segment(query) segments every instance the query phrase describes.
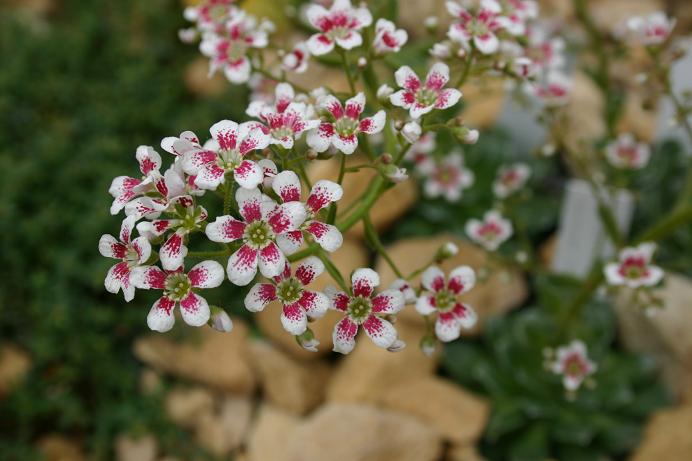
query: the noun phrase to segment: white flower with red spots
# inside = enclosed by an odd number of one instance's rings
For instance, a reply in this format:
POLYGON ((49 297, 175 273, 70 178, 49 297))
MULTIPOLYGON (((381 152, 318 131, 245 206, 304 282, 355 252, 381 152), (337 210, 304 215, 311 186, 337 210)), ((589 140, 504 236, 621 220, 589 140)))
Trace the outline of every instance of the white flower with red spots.
POLYGON ((523 188, 530 176, 531 170, 529 166, 523 163, 516 163, 508 165, 504 165, 499 169, 496 177, 493 183, 493 191, 496 197, 503 199, 513 194, 523 188))
POLYGON ((115 215, 123 209, 128 202, 153 188, 153 183, 161 176, 159 171, 161 167, 162 161, 160 155, 150 146, 139 146, 136 151, 136 156, 142 176, 141 178, 134 178, 126 176, 119 176, 114 178, 109 189, 109 193, 115 198, 110 209, 111 214, 115 215))
POLYGON ((502 26, 501 22, 498 17, 500 10, 499 5, 494 1, 482 0, 481 7, 475 15, 470 12, 460 4, 454 1, 448 1, 446 4, 448 12, 458 20, 449 27, 448 36, 451 40, 461 44, 466 47, 470 46, 471 44, 483 54, 494 54, 499 48, 500 42, 495 34, 502 26))
POLYGON ((290 266, 287 262, 281 274, 273 278, 270 283, 258 283, 254 285, 245 298, 244 302, 247 309, 252 312, 262 311, 270 301, 279 300, 282 305, 281 323, 286 331, 294 336, 301 335, 307 330, 308 318, 315 319, 323 317, 327 311, 330 303, 329 299, 325 294, 306 289, 324 270, 324 265, 318 258, 313 256, 306 259, 299 264, 292 276, 290 266))
POLYGON ((650 156, 650 149, 648 145, 644 143, 638 143, 632 134, 626 133, 620 135, 616 140, 608 144, 605 150, 606 158, 611 165, 617 168, 624 169, 639 169, 643 168, 648 164, 650 156))
POLYGON ((572 80, 565 75, 559 72, 550 72, 547 76, 534 84, 529 86, 534 94, 546 107, 553 108, 563 106, 569 102, 570 95, 572 87, 572 80))
POLYGON ((116 294, 122 289, 125 300, 129 302, 134 298, 135 287, 131 281, 132 270, 146 262, 151 254, 151 245, 145 237, 138 237, 132 240, 132 232, 135 222, 135 217, 126 217, 121 226, 119 240, 109 234, 105 234, 100 238, 98 247, 101 254, 105 257, 122 260, 110 268, 105 279, 105 287, 107 291, 116 294))
POLYGON ((485 213, 482 221, 477 219, 471 219, 466 223, 465 230, 470 239, 480 245, 489 251, 495 251, 504 242, 511 237, 513 230, 511 222, 503 218, 499 212, 492 210, 485 213))
POLYGON ((396 71, 395 76, 397 83, 402 89, 391 95, 390 100, 393 105, 409 110, 411 118, 416 119, 435 109, 446 109, 456 104, 461 97, 461 92, 453 88, 443 88, 449 80, 449 68, 446 64, 437 62, 433 65, 427 75, 426 79, 423 84, 409 66, 403 66, 396 71))
POLYGON ((657 245, 653 243, 643 243, 636 247, 627 247, 620 251, 618 262, 609 263, 605 266, 604 271, 608 284, 615 286, 625 286, 635 289, 642 287, 651 287, 656 285, 663 279, 664 271, 659 267, 651 264, 652 257, 657 245))
POLYGON ((263 171, 255 162, 245 158, 251 151, 265 149, 270 144, 270 138, 257 122, 247 122, 239 124, 229 120, 223 120, 213 125, 210 129, 212 139, 206 143, 203 148, 194 149, 185 153, 182 160, 185 172, 195 176, 194 184, 202 189, 215 190, 219 185, 225 183, 226 174, 232 174, 234 179, 242 188, 251 189, 255 188, 264 180, 263 171))
POLYGON ((316 128, 320 125, 320 120, 306 120, 307 114, 306 104, 294 102, 295 94, 290 84, 281 83, 276 86, 276 100, 273 106, 260 102, 252 102, 246 111, 248 115, 259 118, 266 124, 271 144, 277 144, 286 149, 291 149, 294 144, 294 140, 299 139, 303 132, 316 128))
POLYGON ((565 45, 564 40, 560 37, 554 37, 548 29, 538 24, 534 23, 527 31, 528 44, 523 49, 524 55, 533 62, 538 69, 545 73, 562 70, 565 66, 566 60, 564 53, 565 45))
POLYGON ((413 162, 417 170, 422 174, 427 174, 431 172, 425 169, 434 166, 434 162, 430 161, 430 155, 434 150, 436 146, 436 132, 430 131, 422 135, 408 150, 405 155, 405 160, 413 162), (424 170, 418 170, 421 165, 424 170))
POLYGON ((295 248, 284 246, 279 237, 283 234, 298 230, 306 217, 306 210, 300 202, 290 202, 279 205, 256 189, 238 189, 235 195, 242 221, 228 215, 218 217, 214 222, 207 225, 205 232, 210 241, 225 243, 241 240, 243 245, 228 259, 227 270, 229 280, 236 285, 244 286, 250 283, 256 275, 258 267, 264 277, 273 277, 279 275, 284 268, 286 262, 285 253, 290 254, 295 248))
POLYGON ((585 344, 578 340, 574 340, 569 345, 558 347, 554 361, 550 365, 551 372, 563 376, 563 384, 566 389, 571 392, 576 391, 581 385, 586 378, 596 372, 598 366, 588 358, 587 351, 585 344))
POLYGON ((496 2, 500 7, 500 15, 498 19, 504 30, 515 36, 523 36, 526 32, 527 21, 536 18, 538 14, 538 5, 535 1, 527 0, 500 0, 496 2))
POLYGON ((399 290, 404 296, 405 304, 412 304, 416 302, 417 298, 416 293, 414 289, 409 282, 402 278, 398 278, 393 281, 388 289, 399 290))
POLYGON ((324 152, 332 145, 345 154, 352 154, 358 146, 358 134, 362 133, 369 134, 379 133, 384 128, 386 116, 384 110, 379 111, 371 117, 360 118, 365 106, 365 95, 361 92, 346 101, 344 106, 334 95, 329 95, 321 99, 319 103, 320 107, 328 112, 331 117, 330 121, 322 122, 317 129, 308 133, 307 144, 317 152, 324 152))
POLYGON ((205 34, 200 45, 200 50, 202 54, 210 58, 210 75, 221 69, 229 81, 238 84, 246 83, 249 79, 251 72, 251 63, 247 53, 253 48, 259 49, 266 47, 268 43, 266 22, 258 25, 255 18, 248 15, 242 10, 238 10, 224 26, 223 34, 211 32, 205 34))
POLYGON ((435 333, 438 339, 443 342, 453 341, 460 336, 461 328, 469 329, 473 327, 477 320, 477 316, 472 307, 459 301, 459 297, 473 288, 475 284, 475 272, 469 266, 459 266, 450 272, 449 279, 445 281, 445 273, 434 265, 425 270, 421 277, 421 285, 426 291, 416 301, 416 310, 423 315, 437 314, 435 322, 435 333))
POLYGON ((165 271, 156 266, 149 266, 139 267, 134 270, 132 276, 132 281, 138 289, 156 289, 163 290, 163 294, 153 305, 147 317, 147 323, 150 329, 160 332, 169 331, 175 323, 174 308, 179 307, 183 320, 190 326, 201 326, 207 323, 210 317, 210 308, 205 298, 197 294, 195 290, 213 288, 220 286, 224 278, 223 267, 216 261, 207 260, 196 265, 186 274, 181 267, 174 271, 165 271))
POLYGON ((668 18, 664 12, 657 12, 645 17, 633 17, 628 19, 626 23, 626 28, 630 39, 642 45, 657 45, 666 41, 671 34, 676 22, 675 19, 668 18))
POLYGON ((376 53, 382 54, 396 52, 400 51, 401 47, 408 41, 408 33, 403 29, 397 29, 395 24, 388 20, 382 18, 377 20, 375 27, 375 37, 373 43, 373 47, 376 53))
POLYGON ((166 151, 177 157, 181 157, 186 153, 193 150, 201 148, 199 139, 195 133, 191 131, 184 131, 177 137, 173 136, 165 137, 161 142, 161 148, 166 151))
POLYGON ((405 306, 405 298, 401 291, 394 289, 388 289, 379 294, 375 295, 374 290, 380 283, 379 275, 370 268, 359 268, 354 271, 351 278, 352 284, 351 293, 346 293, 329 287, 327 294, 331 301, 331 307, 344 313, 344 318, 338 322, 333 331, 333 337, 334 351, 346 354, 352 351, 355 345, 355 337, 361 326, 376 346, 391 350, 399 350, 405 345, 399 339, 395 328, 384 316, 397 314, 405 306))
POLYGON ((369 26, 372 22, 372 16, 370 12, 364 5, 356 8, 352 6, 350 0, 335 0, 329 10, 320 5, 312 4, 307 10, 306 15, 310 24, 319 31, 308 39, 307 46, 311 54, 317 56, 326 54, 332 51, 336 45, 345 50, 349 50, 362 45, 362 37, 359 32, 363 28, 369 26))
POLYGON ((304 73, 308 67, 310 54, 306 42, 300 42, 295 45, 293 49, 282 57, 282 67, 287 71, 298 73, 304 73))
POLYGON ((452 153, 439 160, 429 157, 427 161, 422 162, 418 164, 418 171, 422 173, 425 177, 424 190, 425 195, 429 198, 443 197, 450 202, 456 202, 460 200, 464 190, 470 187, 474 181, 474 175, 470 170, 464 167, 462 154, 456 153, 452 153))
MULTIPOLYGON (((308 235, 326 251, 332 252, 340 248, 343 242, 343 237, 341 233, 335 226, 317 220, 319 212, 330 204, 340 200, 344 192, 340 185, 328 180, 321 180, 314 184, 305 203, 305 219, 298 229, 287 232, 277 237, 277 241, 281 247, 291 252, 297 251, 304 242, 304 233, 308 235)), ((299 177, 293 171, 285 170, 275 176, 272 182, 272 187, 274 191, 281 199, 283 203, 301 203, 301 186, 299 177)))
POLYGON ((218 31, 222 30, 224 24, 239 11, 233 4, 236 0, 205 0, 194 6, 186 7, 184 11, 184 18, 193 23, 202 31, 218 31))

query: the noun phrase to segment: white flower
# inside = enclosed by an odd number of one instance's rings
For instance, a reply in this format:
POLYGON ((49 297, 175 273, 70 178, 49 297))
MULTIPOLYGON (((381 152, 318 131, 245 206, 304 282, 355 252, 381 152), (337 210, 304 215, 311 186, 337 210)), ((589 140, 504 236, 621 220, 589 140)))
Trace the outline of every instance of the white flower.
POLYGON ((496 197, 503 199, 509 196, 522 188, 528 179, 531 173, 530 167, 523 163, 516 163, 509 165, 504 165, 499 169, 496 177, 493 183, 493 191, 496 197))
POLYGON ((631 288, 649 287, 657 285, 663 278, 664 274, 663 270, 657 266, 651 264, 651 260, 656 247, 655 243, 643 243, 636 247, 627 247, 621 250, 619 256, 619 261, 607 264, 604 269, 604 273, 606 277, 608 284, 616 286, 627 286, 631 288))
POLYGON ((373 47, 377 53, 382 54, 392 52, 398 52, 408 39, 408 35, 406 31, 402 29, 397 29, 394 23, 385 19, 378 19, 375 28, 375 37, 373 43, 373 47))
POLYGON ((466 223, 465 230, 470 239, 490 251, 495 251, 504 242, 512 236, 513 229, 510 221, 503 218, 499 212, 492 210, 485 213, 483 220, 471 219, 466 223))
POLYGON ((452 153, 446 156, 441 161, 431 158, 419 165, 418 171, 424 172, 425 179, 424 192, 427 197, 433 198, 443 196, 448 202, 456 202, 461 198, 463 190, 468 188, 474 183, 474 176, 472 172, 463 166, 463 158, 460 153, 452 153))
POLYGON ((435 109, 446 109, 456 104, 462 96, 461 92, 454 88, 443 88, 449 82, 449 68, 446 64, 437 62, 433 65, 428 73, 424 84, 409 66, 403 66, 396 71, 395 76, 397 83, 402 89, 391 95, 390 100, 393 105, 409 110, 411 118, 417 119, 435 109))
POLYGON ((282 61, 283 68, 289 71, 297 73, 303 73, 308 69, 309 55, 309 51, 305 42, 299 42, 294 47, 292 51, 283 56, 282 61))
POLYGON ((617 168, 626 169, 640 169, 644 167, 648 164, 650 156, 650 149, 648 145, 643 143, 637 143, 633 135, 625 133, 619 136, 617 140, 613 141, 606 146, 606 158, 611 165, 617 168))
POLYGON ((676 23, 675 19, 668 18, 665 13, 659 11, 645 17, 633 17, 628 19, 626 23, 627 34, 631 40, 644 45, 657 45, 666 41, 670 35, 676 23))
POLYGON ((307 42, 307 46, 311 54, 317 56, 323 55, 332 51, 336 45, 345 50, 349 50, 362 45, 362 37, 359 32, 363 28, 369 26, 372 22, 372 16, 368 9, 364 6, 356 8, 352 6, 350 0, 335 0, 329 10, 318 4, 311 4, 306 13, 309 23, 320 32, 311 36, 307 42))
POLYGON ((555 361, 550 364, 550 368, 553 373, 563 375, 563 385, 569 391, 576 391, 581 385, 585 378, 594 373, 597 369, 597 365, 588 359, 586 347, 582 341, 574 340, 568 345, 557 348, 555 361))
POLYGON ((403 127, 401 131, 402 135, 408 142, 412 144, 416 142, 420 138, 422 130, 420 124, 415 121, 407 122, 403 127))

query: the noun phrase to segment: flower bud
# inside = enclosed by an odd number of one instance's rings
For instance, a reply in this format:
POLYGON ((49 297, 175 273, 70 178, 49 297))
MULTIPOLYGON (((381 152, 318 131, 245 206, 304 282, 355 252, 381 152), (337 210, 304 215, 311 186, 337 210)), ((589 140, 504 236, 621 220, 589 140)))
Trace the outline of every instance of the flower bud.
POLYGON ((311 160, 309 161, 315 160, 317 159, 319 154, 313 149, 308 149, 305 155, 307 160, 311 160))
POLYGON ((394 127, 397 131, 401 131, 404 126, 404 122, 400 120, 396 120, 394 123, 394 127))
POLYGON ((392 163, 393 159, 392 155, 388 153, 384 152, 380 157, 380 162, 386 165, 392 163))
POLYGON ((424 25, 430 32, 434 32, 438 26, 439 22, 438 18, 435 16, 429 16, 424 19, 424 25))
POLYGON ((403 182, 408 179, 407 169, 403 168, 400 168, 393 164, 385 165, 383 169, 383 174, 390 180, 395 183, 403 182))
POLYGON ((298 344, 305 349, 312 352, 318 352, 317 347, 320 343, 314 336, 314 334, 312 330, 308 328, 304 333, 300 335, 296 335, 295 338, 298 344))
POLYGON ((458 140, 465 144, 474 144, 478 141, 479 135, 479 131, 474 129, 470 129, 467 127, 463 126, 452 129, 453 134, 457 137, 458 140))
POLYGON ((389 347, 386 349, 390 352, 396 352, 400 351, 404 349, 406 345, 404 341, 398 339, 396 340, 395 340, 393 344, 389 347))
POLYGON ((364 57, 359 57, 357 61, 357 65, 359 69, 364 69, 367 65, 368 62, 366 58, 364 57))
POLYGON ((180 29, 178 32, 178 36, 181 41, 186 44, 190 44, 195 42, 199 36, 197 30, 194 28, 188 28, 186 29, 180 29))
POLYGON ((215 306, 211 306, 211 314, 210 319, 208 322, 209 325, 216 330, 222 332, 230 332, 233 328, 233 323, 230 317, 227 312, 219 307, 215 306))
POLYGON ((457 254, 459 250, 457 245, 452 242, 447 242, 439 247, 436 253, 435 258, 435 262, 441 262, 454 256, 457 254))
POLYGON ((412 121, 405 124, 402 129, 401 132, 405 139, 412 144, 416 142, 420 138, 422 131, 421 126, 416 122, 412 121))
POLYGON ((436 350, 437 342, 433 336, 428 334, 422 338, 419 345, 422 353, 428 357, 432 356, 436 350))
POLYGON ((389 96, 394 92, 393 88, 386 84, 382 84, 378 89, 376 94, 378 99, 382 102, 386 102, 389 100, 389 96))
POLYGON ((441 59, 445 59, 451 57, 451 49, 449 43, 445 42, 437 43, 433 45, 429 52, 432 56, 441 59))

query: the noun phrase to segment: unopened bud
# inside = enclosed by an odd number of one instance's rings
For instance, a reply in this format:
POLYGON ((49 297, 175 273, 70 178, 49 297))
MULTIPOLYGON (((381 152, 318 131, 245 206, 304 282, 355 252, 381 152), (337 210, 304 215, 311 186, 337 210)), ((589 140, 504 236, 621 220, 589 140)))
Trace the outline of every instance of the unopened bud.
POLYGON ((390 352, 398 352, 404 349, 406 345, 405 342, 399 339, 396 339, 393 344, 389 347, 386 349, 390 352))
POLYGON ((406 181, 408 178, 407 170, 404 168, 400 168, 393 164, 385 165, 383 169, 383 174, 390 180, 395 183, 406 181))
POLYGON ((198 31, 194 28, 188 28, 186 29, 180 29, 178 32, 178 36, 181 41, 186 44, 190 44, 194 42, 198 39, 198 31))
POLYGON ((305 349, 312 352, 318 352, 317 347, 320 343, 314 336, 314 334, 312 330, 308 328, 304 333, 300 335, 296 335, 295 338, 298 344, 305 349))
POLYGON ((219 307, 215 306, 210 306, 211 314, 208 324, 213 328, 218 331, 223 332, 230 332, 233 328, 233 323, 230 317, 227 312, 219 307))
POLYGON ((384 153, 380 156, 380 160, 383 164, 387 165, 392 163, 393 159, 392 155, 388 153, 384 153))
POLYGON ((438 17, 434 16, 427 16, 424 21, 424 25, 429 31, 434 32, 437 27, 439 23, 438 17))
POLYGON ((416 122, 412 121, 405 124, 401 130, 402 134, 407 141, 413 144, 420 138, 422 131, 421 126, 416 122))
POLYGON ((428 357, 430 357, 434 354, 436 349, 437 343, 436 339, 431 335, 425 335, 421 340, 419 345, 422 353, 428 357))
POLYGON ((458 140, 465 144, 474 144, 478 141, 479 135, 479 131, 474 129, 470 129, 467 127, 463 126, 452 129, 453 134, 457 137, 458 140))
POLYGON ((378 99, 383 102, 385 102, 389 100, 390 95, 394 92, 393 88, 386 84, 382 84, 378 89, 376 94, 378 99))
POLYGON ((394 127, 397 131, 401 131, 404 126, 404 122, 400 120, 396 120, 394 123, 394 127))
POLYGON ((454 256, 458 253, 459 250, 457 245, 452 242, 447 242, 440 246, 437 251, 435 257, 435 262, 441 262, 454 256))
POLYGON ((357 61, 357 65, 359 69, 364 69, 367 65, 368 62, 366 58, 364 57, 360 57, 357 61))
POLYGON ((312 149, 308 149, 305 155, 307 160, 311 160, 309 161, 315 160, 317 159, 319 155, 316 151, 312 149))

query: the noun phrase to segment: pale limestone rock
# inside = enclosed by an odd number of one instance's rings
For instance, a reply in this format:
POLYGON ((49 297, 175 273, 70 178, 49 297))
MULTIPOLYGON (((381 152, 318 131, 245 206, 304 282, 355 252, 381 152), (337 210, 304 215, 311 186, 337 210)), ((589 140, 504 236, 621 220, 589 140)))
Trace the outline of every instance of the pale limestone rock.
POLYGON ((447 440, 456 444, 470 444, 478 440, 486 424, 489 414, 489 404, 483 399, 466 391, 453 383, 434 376, 426 376, 416 379, 402 380, 397 383, 381 396, 380 403, 384 406, 416 417, 427 425, 436 429, 447 440))
POLYGON ((448 449, 446 456, 445 461, 486 461, 484 457, 481 456, 477 449, 474 445, 462 445, 458 446, 453 446, 448 449))
POLYGON ((330 371, 328 365, 322 362, 309 362, 296 360, 265 341, 256 341, 251 343, 250 347, 252 362, 256 369, 259 380, 264 393, 264 399, 273 404, 292 413, 303 414, 311 410, 324 400, 325 387, 330 371))
MULTIPOLYGON (((528 294, 527 286, 522 274, 517 270, 492 265, 490 274, 486 280, 477 280, 476 286, 460 299, 471 305, 478 314, 479 320, 474 328, 467 330, 462 329, 462 335, 466 336, 478 334, 482 329, 484 324, 491 316, 500 315, 521 305, 525 300, 528 294)), ((398 241, 388 248, 389 255, 403 273, 408 274, 418 269, 432 258, 440 246, 447 242, 454 242, 460 250, 457 255, 444 261, 439 267, 447 273, 456 267, 462 265, 469 265, 477 271, 491 264, 486 252, 464 240, 450 234, 441 234, 436 236, 412 238, 398 241)), ((388 287, 396 277, 389 266, 382 258, 378 258, 375 270, 380 274, 383 288, 388 287)), ((408 305, 399 315, 400 320, 423 326, 423 317, 415 311, 414 306, 408 305)), ((413 285, 418 286, 420 276, 411 280, 413 285)))
POLYGON ((218 389, 241 394, 248 394, 254 389, 255 381, 249 362, 246 342, 248 333, 247 327, 241 319, 234 319, 234 330, 229 333, 222 333, 206 327, 194 331, 200 335, 185 341, 177 342, 164 335, 153 334, 140 338, 135 342, 134 351, 136 357, 156 370, 214 387, 218 389))
POLYGON ((300 423, 300 419, 295 416, 269 405, 262 405, 259 410, 247 441, 247 453, 248 461, 289 461, 289 457, 286 449, 300 423))
POLYGON ((218 413, 203 413, 195 428, 195 437, 198 444, 216 456, 223 456, 240 447, 244 440, 250 424, 252 412, 252 403, 249 398, 241 397, 242 398, 227 396, 223 401, 218 413))
MULTIPOLYGON (((324 317, 314 322, 309 324, 320 344, 317 352, 307 351, 297 344, 293 336, 286 332, 281 325, 280 316, 281 305, 277 302, 272 302, 261 312, 255 314, 255 319, 261 331, 284 351, 299 359, 314 360, 329 353, 333 349, 332 334, 334 326, 341 318, 342 314, 331 309, 324 317)), ((364 246, 360 243, 350 239, 345 239, 343 245, 331 255, 331 260, 341 273, 346 277, 356 268, 366 266, 368 262, 368 256, 364 246)), ((311 290, 321 291, 328 285, 337 285, 326 271, 309 286, 311 290)))
POLYGON ((150 395, 155 394, 162 390, 162 383, 160 374, 156 371, 150 368, 146 368, 141 372, 140 379, 140 390, 145 394, 150 395))
POLYGON ((116 459, 119 461, 155 461, 157 457, 158 447, 158 442, 152 435, 148 435, 136 438, 126 435, 122 435, 117 438, 115 443, 116 459))
POLYGON ((341 404, 328 404, 318 410, 295 431, 287 447, 288 461, 435 461, 441 456, 441 441, 436 431, 414 418, 401 413, 380 409, 367 405, 341 404))
POLYGON ((498 78, 484 78, 482 79, 471 79, 461 88, 465 108, 461 115, 465 124, 473 128, 486 128, 494 124, 499 117, 501 113, 504 103, 506 91, 502 80, 498 78))
POLYGON ((663 410, 654 415, 647 425, 641 444, 630 458, 630 461, 646 461, 659 460, 664 461, 689 461, 692 457, 692 437, 690 437, 690 428, 692 428, 692 405, 688 404, 684 406, 663 410))
POLYGON ((20 384, 31 367, 31 358, 27 353, 15 345, 9 343, 0 344, 0 398, 7 394, 16 386, 20 384))
POLYGON ((204 388, 198 387, 188 389, 182 388, 174 389, 165 397, 165 408, 167 416, 174 422, 184 428, 193 428, 205 415, 213 413, 214 407, 214 395, 208 390, 204 388))

